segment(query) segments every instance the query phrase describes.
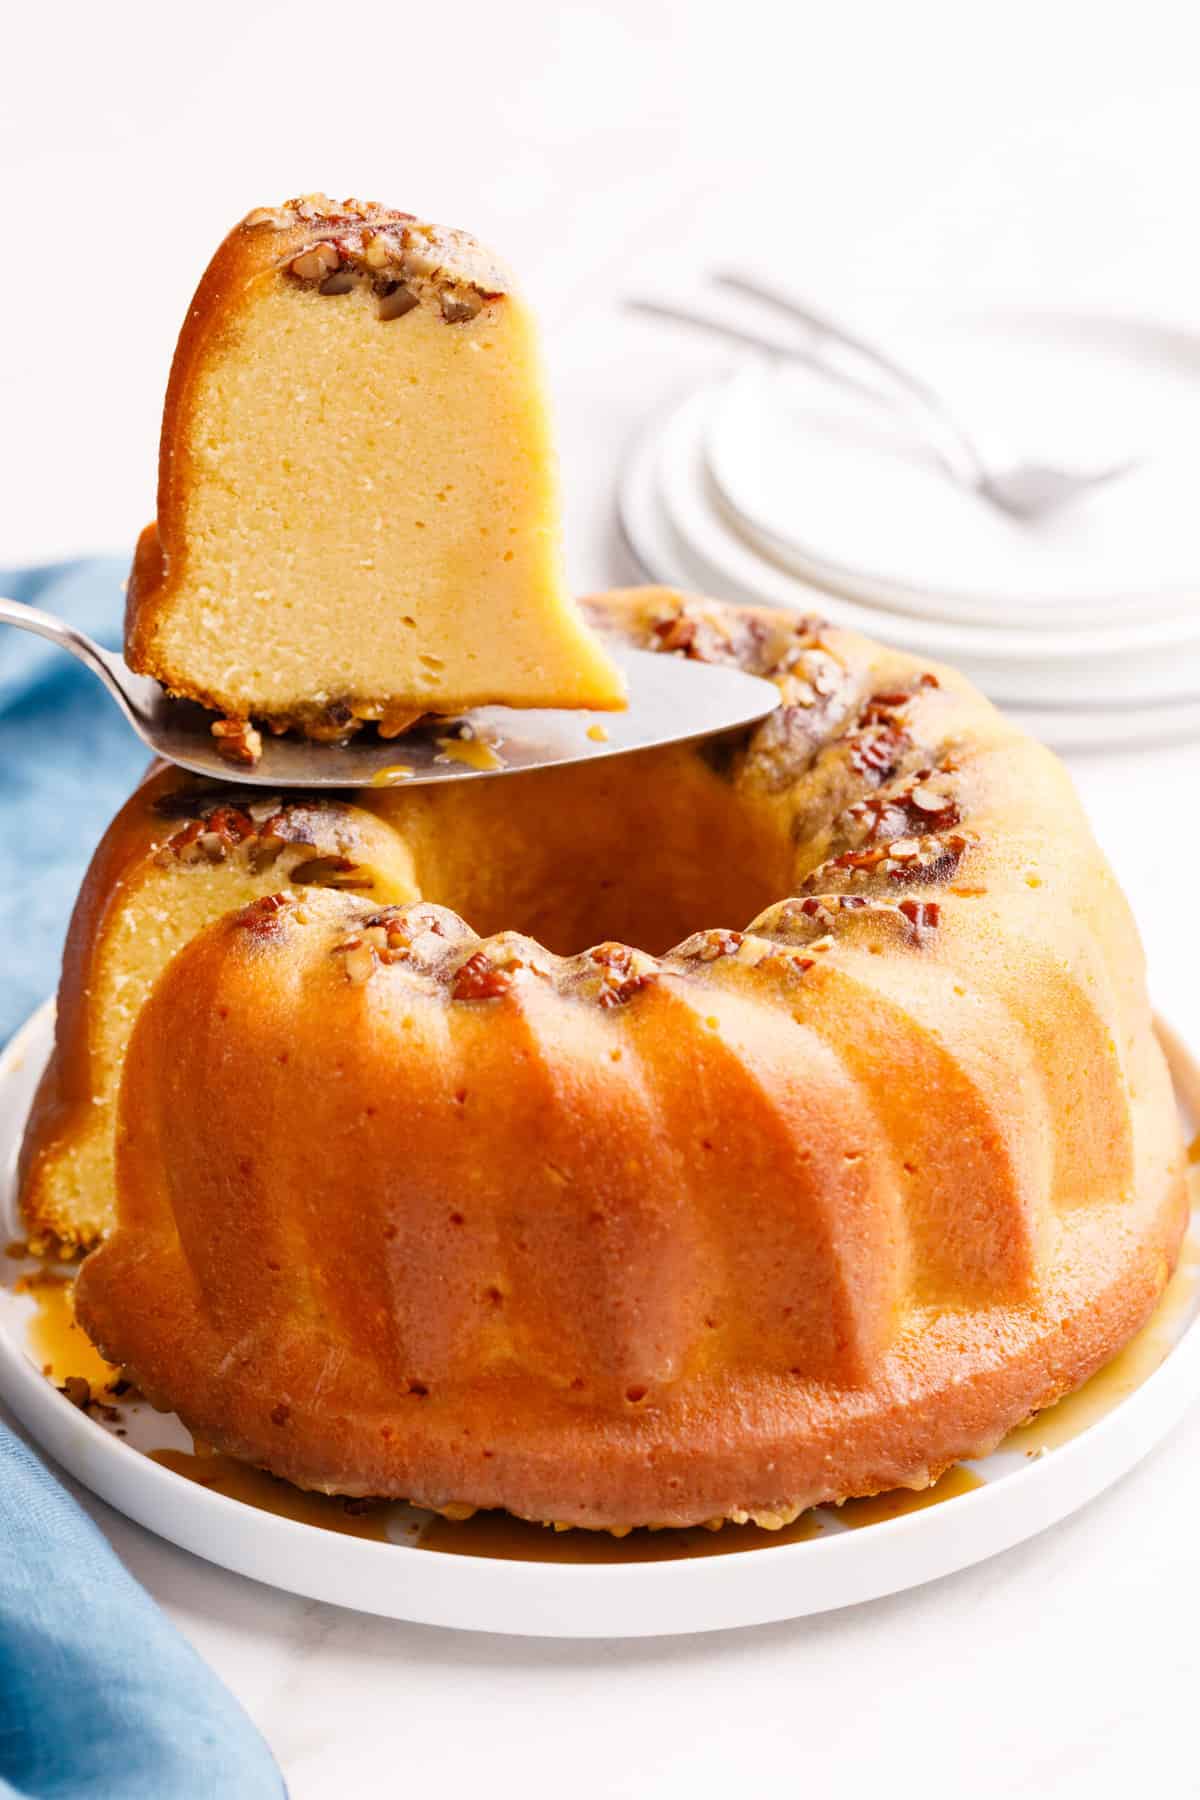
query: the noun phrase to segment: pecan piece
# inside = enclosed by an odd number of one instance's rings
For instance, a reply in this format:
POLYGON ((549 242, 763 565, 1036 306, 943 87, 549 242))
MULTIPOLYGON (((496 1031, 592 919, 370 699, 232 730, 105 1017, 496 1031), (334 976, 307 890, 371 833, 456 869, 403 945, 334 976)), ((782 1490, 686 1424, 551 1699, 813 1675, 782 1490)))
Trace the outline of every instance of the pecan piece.
POLYGON ((500 997, 512 986, 512 972, 497 967, 483 951, 477 951, 457 971, 450 991, 453 1000, 486 1000, 500 997))
POLYGON ((404 317, 419 304, 418 296, 401 282, 387 284, 386 288, 380 292, 377 301, 377 317, 384 322, 404 317))
POLYGON ((288 266, 288 272, 299 280, 308 281, 322 281, 339 267, 341 259, 339 252, 332 243, 321 242, 295 257, 288 266))
POLYGON ((373 882, 370 872, 343 855, 312 856, 291 868, 288 880, 297 885, 318 885, 340 889, 372 889, 373 882))
POLYGON ((918 942, 923 941, 930 932, 937 928, 940 922, 940 904, 932 901, 919 901, 909 898, 900 903, 898 911, 912 927, 914 936, 918 942))
POLYGON ((703 941, 697 953, 699 961, 712 962, 737 953, 744 940, 744 933, 718 928, 712 929, 703 934, 703 941))
POLYGON ((858 773, 886 777, 895 769, 907 745, 907 734, 893 725, 872 722, 851 741, 850 762, 858 773))
POLYGON ((254 766, 262 756, 262 740, 260 732, 246 719, 219 719, 211 725, 211 734, 215 738, 218 752, 226 761, 242 766, 254 766))
POLYGON ((654 634, 659 641, 658 646, 662 651, 685 651, 691 648, 695 640, 697 628, 695 621, 680 613, 675 616, 658 622, 653 627, 654 634))
POLYGON ((619 983, 606 985, 598 995, 597 1004, 603 1009, 614 1008, 626 1004, 639 992, 651 985, 655 979, 655 975, 651 972, 630 975, 619 983))

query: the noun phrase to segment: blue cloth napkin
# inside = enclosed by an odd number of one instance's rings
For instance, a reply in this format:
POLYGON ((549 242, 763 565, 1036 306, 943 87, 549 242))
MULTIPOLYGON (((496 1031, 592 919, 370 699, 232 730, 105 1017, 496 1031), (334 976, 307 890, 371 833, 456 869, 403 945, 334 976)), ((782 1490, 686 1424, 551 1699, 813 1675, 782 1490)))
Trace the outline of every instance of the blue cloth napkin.
MULTIPOLYGON (((113 1554, 101 1532, 24 1443, 0 1423, 0 1800, 252 1800, 284 1794, 283 1782, 261 1737, 233 1699, 113 1554)), ((95 844, 147 761, 147 754, 94 677, 65 654, 21 631, 0 630, 0 1042, 56 987, 62 940, 76 891, 95 844)), ((120 641, 125 560, 95 559, 0 575, 0 593, 66 616, 112 647, 120 641)))
MULTIPOLYGON (((150 758, 96 678, 64 652, 28 633, 0 626, 0 1044, 56 986, 62 942, 73 901, 89 859, 105 827, 150 758)), ((0 594, 64 615, 112 648, 120 645, 127 559, 103 558, 0 573, 0 594)))
POLYGON ((40 1800, 279 1800, 286 1790, 265 1743, 240 1707, 115 1556, 101 1532, 23 1442, 0 1424, 0 1797, 40 1800))

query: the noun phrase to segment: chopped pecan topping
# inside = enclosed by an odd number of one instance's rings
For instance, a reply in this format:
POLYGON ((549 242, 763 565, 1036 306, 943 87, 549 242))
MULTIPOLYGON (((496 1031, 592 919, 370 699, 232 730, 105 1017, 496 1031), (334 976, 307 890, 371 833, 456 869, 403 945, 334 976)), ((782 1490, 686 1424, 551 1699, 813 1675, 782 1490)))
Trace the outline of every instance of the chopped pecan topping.
POLYGON ((636 971, 634 953, 629 946, 616 942, 606 942, 593 948, 590 953, 591 961, 603 970, 604 980, 597 998, 597 1004, 605 1009, 624 1005, 656 979, 656 970, 636 971))
POLYGON ((439 306, 443 319, 450 324, 465 322, 475 317, 483 306, 483 296, 469 294, 455 295, 444 292, 440 295, 439 306))
POLYGON ((621 982, 605 984, 597 998, 597 1004, 603 1009, 615 1008, 626 1004, 637 994, 652 984, 656 978, 654 972, 643 972, 630 975, 621 982))
POLYGON ((784 917, 796 911, 805 919, 831 921, 838 912, 851 912, 867 909, 872 903, 864 895, 836 894, 818 897, 810 896, 798 902, 792 901, 785 903, 784 917))
POLYGON ((500 997, 512 986, 513 974, 511 970, 497 967, 482 950, 472 955, 457 971, 451 987, 451 997, 455 1000, 487 1000, 500 997))
POLYGON ((917 772, 907 787, 873 795, 851 805, 844 816, 846 822, 862 827, 867 842, 886 842, 916 834, 923 835, 946 830, 960 821, 958 804, 950 794, 940 793, 928 784, 935 774, 934 770, 926 768, 917 772))
POLYGON ((744 940, 744 934, 736 931, 720 929, 714 929, 703 933, 700 945, 695 954, 701 962, 712 962, 737 953, 744 940))
POLYGON ((248 814, 239 808, 217 804, 195 819, 169 839, 164 852, 184 863, 206 862, 217 863, 255 834, 255 827, 248 814))
POLYGON ((340 253, 332 243, 323 242, 315 245, 292 260, 287 271, 301 281, 311 281, 324 282, 327 276, 338 269, 341 261, 340 253))
POLYGON ((695 621, 681 612, 674 616, 657 622, 653 627, 654 633, 658 640, 660 649, 667 652, 688 650, 694 644, 697 629, 695 621))
POLYGON ((396 935, 406 943, 411 943, 417 934, 430 933, 444 938, 447 934, 437 908, 428 904, 419 904, 401 908, 386 908, 370 917, 367 922, 369 928, 382 926, 386 929, 390 943, 396 935))
POLYGON ((590 953, 590 960, 605 970, 620 974, 628 973, 632 966, 633 954, 631 947, 618 942, 607 941, 594 947, 590 953))
MULTIPOLYGON (((811 929, 832 925, 839 913, 865 913, 877 918, 902 919, 917 944, 924 944, 940 923, 942 906, 937 902, 907 897, 899 902, 883 897, 874 898, 858 895, 826 895, 781 903, 764 925, 769 934, 785 941, 798 935, 803 925, 811 929)), ((806 967, 813 967, 814 954, 829 951, 839 940, 827 930, 825 935, 810 940, 802 947, 807 953, 806 967)), ((774 959, 768 959, 768 966, 773 966, 774 959)))
MULTIPOLYGON (((873 695, 861 710, 854 732, 848 738, 851 764, 860 774, 888 779, 898 766, 911 742, 907 719, 899 715, 913 698, 913 693, 900 690, 887 690, 873 695)), ((939 685, 933 674, 923 674, 917 684, 919 688, 939 685)))
POLYGON ((390 908, 368 919, 361 930, 334 947, 334 954, 344 955, 346 978, 359 985, 369 979, 377 964, 390 966, 398 962, 412 960, 417 939, 428 933, 444 938, 445 934, 437 921, 390 908))
POLYGON ((246 719, 226 719, 215 720, 211 727, 211 733, 215 740, 218 754, 227 761, 242 766, 253 766, 260 760, 263 747, 261 733, 246 719))
POLYGON ((805 668, 808 681, 815 694, 827 699, 837 692, 845 677, 840 664, 825 651, 812 651, 805 659, 805 668))
POLYGON ((886 859, 888 851, 886 846, 879 846, 862 851, 847 851, 835 858, 832 866, 836 869, 858 870, 876 868, 886 859))
POLYGON ((852 735, 849 740, 849 756, 851 764, 858 773, 884 779, 891 775, 901 760, 908 743, 907 733, 894 724, 872 721, 868 721, 864 728, 852 735))
POLYGON ((935 792, 929 788, 917 785, 907 797, 909 804, 925 814, 937 814, 946 809, 948 803, 946 797, 935 792))
POLYGON ((293 905, 290 895, 278 893, 264 896, 245 908, 235 921, 239 927, 255 936, 268 937, 275 933, 280 923, 280 916, 293 905))
POLYGON ((376 964, 374 950, 370 945, 360 938, 349 940, 337 948, 344 956, 344 969, 347 980, 354 986, 364 985, 370 978, 374 971, 376 964))
POLYGON ((759 966, 777 973, 794 978, 802 977, 816 966, 815 958, 800 951, 785 949, 777 949, 764 959, 759 966))
POLYGON ((302 222, 320 222, 348 225, 359 224, 381 213, 394 220, 412 220, 414 215, 386 211, 376 203, 350 198, 338 203, 320 191, 283 201, 278 207, 254 209, 242 222, 245 229, 268 225, 276 229, 286 229, 302 222))
POLYGON ((301 885, 319 885, 342 890, 369 889, 374 885, 372 873, 347 857, 339 855, 329 855, 309 858, 297 864, 290 870, 289 881, 301 885))
POLYGON ((378 317, 385 321, 400 319, 423 302, 436 308, 448 325, 467 323, 509 290, 508 276, 481 246, 466 233, 423 222, 409 214, 351 200, 338 204, 319 194, 272 211, 260 209, 244 222, 249 229, 268 224, 277 229, 293 229, 301 223, 315 224, 325 234, 286 262, 284 271, 295 281, 316 287, 323 296, 342 296, 363 282, 375 292, 378 317))
POLYGON ((772 630, 754 613, 722 608, 712 603, 688 602, 677 604, 650 624, 657 649, 685 654, 690 660, 733 665, 769 678, 779 674, 784 659, 779 640, 791 635, 786 619, 772 630))
POLYGON ((388 964, 411 959, 415 934, 406 920, 396 917, 391 917, 374 922, 369 922, 363 933, 364 942, 369 943, 381 961, 388 964))
POLYGON ((401 282, 387 283, 377 297, 377 316, 382 322, 404 317, 419 304, 418 296, 401 282))
POLYGON ((333 954, 346 957, 345 973, 354 982, 367 981, 377 965, 390 966, 400 962, 410 963, 416 973, 451 979, 445 968, 450 943, 474 938, 464 923, 446 909, 425 901, 384 908, 367 916, 356 931, 333 947, 333 954))

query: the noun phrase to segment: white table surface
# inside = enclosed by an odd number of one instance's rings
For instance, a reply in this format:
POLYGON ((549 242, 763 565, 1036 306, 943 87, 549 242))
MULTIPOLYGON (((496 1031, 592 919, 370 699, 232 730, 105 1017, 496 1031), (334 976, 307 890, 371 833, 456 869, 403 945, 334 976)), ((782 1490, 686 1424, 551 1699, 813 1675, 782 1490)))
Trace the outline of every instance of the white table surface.
MULTIPOLYGON (((475 228, 511 256, 543 310, 560 421, 573 579, 584 589, 623 575, 612 526, 612 489, 628 438, 655 403, 710 370, 721 353, 620 313, 617 297, 636 288, 689 293, 701 268, 737 256, 792 276, 814 296, 898 332, 932 295, 1129 307, 1185 322, 1199 305, 1194 190, 1199 147, 1192 10, 1157 0, 1122 9, 1082 5, 737 6, 646 0, 341 9, 214 0, 201 11, 140 3, 105 9, 72 1, 6 21, 0 159, 8 266, 1 287, 0 562, 126 545, 151 511, 158 408, 174 336, 202 262, 224 228, 249 207, 310 186, 365 194, 475 228)), ((790 1791, 1088 1795, 1199 1785, 1188 1763, 1197 1658, 1192 1608, 1200 1577, 1200 1408, 1148 1462, 1082 1515, 1008 1555, 922 1591, 808 1622, 687 1640, 558 1644, 409 1628, 290 1597, 207 1566, 86 1500, 124 1559, 236 1692, 272 1743, 296 1799, 348 1795, 698 1796, 790 1791)), ((1142 923, 1159 1003, 1200 1043, 1200 980, 1193 923, 1200 747, 1076 758, 1073 772, 1142 923)))

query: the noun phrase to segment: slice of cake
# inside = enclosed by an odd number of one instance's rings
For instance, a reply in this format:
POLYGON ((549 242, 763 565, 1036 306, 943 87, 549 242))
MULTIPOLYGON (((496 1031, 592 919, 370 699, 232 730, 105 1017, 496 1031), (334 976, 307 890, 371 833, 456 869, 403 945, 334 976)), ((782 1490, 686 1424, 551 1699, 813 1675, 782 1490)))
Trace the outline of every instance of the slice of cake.
POLYGON ((32 1111, 22 1154, 22 1206, 30 1245, 37 1253, 86 1251, 112 1226, 114 1127, 118 1086, 130 1032, 146 998, 177 951, 209 921, 258 898, 335 886, 385 904, 418 898, 411 856, 395 832, 361 806, 330 798, 271 796, 268 789, 238 790, 161 767, 136 791, 109 827, 80 892, 69 931, 56 1020, 56 1045, 32 1111))
POLYGON ((622 677, 576 611, 564 586, 555 457, 534 321, 504 268, 471 236, 376 206, 315 196, 251 213, 222 243, 201 282, 179 340, 168 388, 161 439, 157 518, 139 542, 127 599, 126 654, 131 667, 225 715, 337 738, 370 719, 392 735, 424 713, 453 713, 478 705, 620 708, 622 677))

